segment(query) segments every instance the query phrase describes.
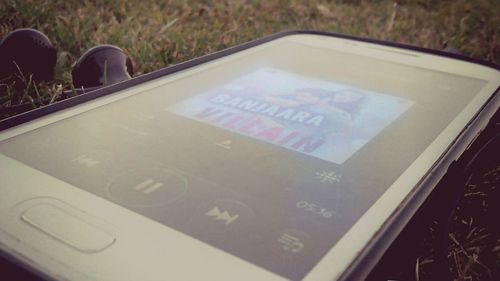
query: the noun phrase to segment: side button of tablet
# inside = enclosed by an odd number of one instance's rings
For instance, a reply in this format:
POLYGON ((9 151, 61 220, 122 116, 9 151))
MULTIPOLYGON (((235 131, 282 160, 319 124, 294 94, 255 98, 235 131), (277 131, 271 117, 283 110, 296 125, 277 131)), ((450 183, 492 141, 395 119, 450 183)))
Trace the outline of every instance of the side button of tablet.
MULTIPOLYGON (((73 248, 86 253, 93 253, 101 251, 105 249, 114 243, 116 238, 72 214, 65 209, 73 207, 68 206, 64 206, 64 209, 50 203, 43 203, 32 206, 21 213, 21 220, 38 230, 55 239, 73 248)), ((75 209, 74 212, 81 212, 75 209)))

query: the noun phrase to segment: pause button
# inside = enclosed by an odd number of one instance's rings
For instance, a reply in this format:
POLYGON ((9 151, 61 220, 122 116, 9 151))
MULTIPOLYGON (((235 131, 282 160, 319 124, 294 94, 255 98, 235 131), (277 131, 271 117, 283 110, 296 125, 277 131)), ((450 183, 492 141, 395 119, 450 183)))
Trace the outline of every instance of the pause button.
POLYGON ((143 193, 147 195, 148 194, 153 193, 153 192, 158 190, 160 187, 164 186, 164 184, 160 182, 154 182, 156 181, 152 179, 148 179, 138 184, 134 187, 132 188, 135 190, 143 193))
POLYGON ((187 191, 187 181, 183 176, 176 172, 171 170, 160 168, 140 168, 117 175, 107 187, 108 194, 112 200, 122 205, 138 207, 156 207, 166 205, 180 198, 187 191))

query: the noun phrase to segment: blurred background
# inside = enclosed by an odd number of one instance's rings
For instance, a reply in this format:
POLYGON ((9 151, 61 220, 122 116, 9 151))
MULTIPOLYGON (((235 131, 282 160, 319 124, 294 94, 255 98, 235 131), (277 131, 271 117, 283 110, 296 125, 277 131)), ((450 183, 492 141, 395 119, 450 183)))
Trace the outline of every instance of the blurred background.
MULTIPOLYGON (((136 75, 142 74, 283 30, 298 29, 312 29, 398 42, 435 49, 454 48, 469 56, 500 63, 500 2, 496 0, 380 0, 367 1, 359 0, 344 1, 306 0, 283 0, 267 1, 251 0, 189 1, 117 0, 85 1, 69 0, 63 1, 41 0, 26 0, 22 1, 2 0, 0 6, 0 37, 4 37, 12 30, 23 27, 37 28, 48 36, 57 49, 57 59, 55 80, 38 87, 36 92, 30 84, 27 90, 29 96, 45 95, 54 96, 60 95, 62 90, 71 88, 71 67, 87 49, 98 44, 113 44, 125 49, 136 62, 136 75)), ((12 106, 7 92, 0 96, 0 107, 12 106)))

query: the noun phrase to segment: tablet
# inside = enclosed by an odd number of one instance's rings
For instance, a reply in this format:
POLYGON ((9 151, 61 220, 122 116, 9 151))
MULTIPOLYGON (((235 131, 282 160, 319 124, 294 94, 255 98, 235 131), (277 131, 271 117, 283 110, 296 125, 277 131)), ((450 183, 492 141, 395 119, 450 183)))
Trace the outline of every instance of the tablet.
POLYGON ((0 248, 6 255, 45 276, 55 279, 88 280, 329 280, 363 278, 453 162, 499 106, 500 71, 497 66, 454 55, 406 46, 319 32, 293 31, 274 35, 105 88, 0 122, 0 248))

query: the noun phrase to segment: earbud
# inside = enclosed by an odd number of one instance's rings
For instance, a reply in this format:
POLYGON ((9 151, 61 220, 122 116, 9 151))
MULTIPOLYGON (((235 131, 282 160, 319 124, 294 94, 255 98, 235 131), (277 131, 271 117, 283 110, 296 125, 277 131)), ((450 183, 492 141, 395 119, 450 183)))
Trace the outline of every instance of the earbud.
POLYGON ((0 80, 9 79, 19 80, 23 75, 26 81, 32 74, 32 79, 36 82, 53 80, 54 76, 54 68, 57 60, 56 53, 56 49, 46 35, 37 30, 29 28, 24 28, 11 31, 0 43, 0 80))
POLYGON ((104 86, 130 79, 134 73, 134 62, 123 50, 118 47, 111 45, 98 45, 86 51, 79 59, 73 67, 72 74, 73 85, 77 88, 86 87, 84 88, 104 86))

